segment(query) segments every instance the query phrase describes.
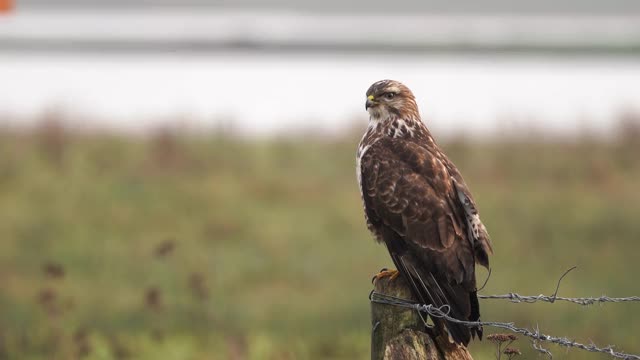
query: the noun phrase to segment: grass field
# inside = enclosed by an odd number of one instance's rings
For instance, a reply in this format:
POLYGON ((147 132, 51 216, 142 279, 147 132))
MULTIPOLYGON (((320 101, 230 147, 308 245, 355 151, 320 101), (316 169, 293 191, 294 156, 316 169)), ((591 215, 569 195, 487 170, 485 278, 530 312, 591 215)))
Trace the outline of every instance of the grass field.
MULTIPOLYGON (((355 175, 355 149, 360 136, 355 133, 336 140, 305 136, 300 139, 245 140, 212 134, 195 136, 163 131, 145 139, 103 134, 73 134, 52 122, 28 132, 2 131, 0 140, 0 359, 367 359, 369 355, 369 295, 371 274, 390 264, 385 248, 375 244, 365 227, 355 175)), ((573 264, 579 267, 562 282, 561 296, 640 296, 638 257, 640 253, 640 133, 628 130, 623 138, 608 142, 585 137, 574 141, 514 140, 474 143, 458 140, 442 144, 461 170, 474 193, 494 244, 493 273, 483 293, 552 294, 559 276, 573 264)), ((640 311, 636 303, 583 307, 564 304, 512 304, 491 299, 481 301, 483 320, 512 321, 521 326, 539 326, 541 331, 603 345, 616 344, 618 349, 640 354, 640 311)), ((559 359, 602 359, 607 357, 550 346, 559 359)), ((493 359, 491 343, 473 343, 471 350, 476 359, 493 359)), ((526 338, 516 343, 526 359, 538 358, 526 338)), ((482 268, 478 274, 481 283, 487 274, 482 268)))

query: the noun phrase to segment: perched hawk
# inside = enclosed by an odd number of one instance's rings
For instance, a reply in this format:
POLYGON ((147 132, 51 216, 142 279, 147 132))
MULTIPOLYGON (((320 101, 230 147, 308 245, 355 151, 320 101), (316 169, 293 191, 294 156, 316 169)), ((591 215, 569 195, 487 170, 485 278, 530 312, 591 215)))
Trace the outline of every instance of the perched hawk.
MULTIPOLYGON (((459 171, 436 144, 420 117, 414 95, 405 85, 393 80, 382 80, 371 85, 367 92, 366 108, 370 115, 369 125, 359 145, 357 153, 357 175, 363 201, 367 226, 378 241, 385 244, 398 271, 382 271, 377 277, 402 275, 411 286, 413 294, 420 302, 436 306, 449 305, 449 315, 458 319, 470 321, 480 320, 479 305, 476 293, 475 263, 488 267, 492 248, 488 234, 480 219, 475 203, 459 171)), ((473 328, 449 322, 444 322, 449 334, 456 343, 467 345, 474 336, 482 337, 482 327, 473 328)), ((444 331, 443 320, 433 319, 438 332, 444 331)))

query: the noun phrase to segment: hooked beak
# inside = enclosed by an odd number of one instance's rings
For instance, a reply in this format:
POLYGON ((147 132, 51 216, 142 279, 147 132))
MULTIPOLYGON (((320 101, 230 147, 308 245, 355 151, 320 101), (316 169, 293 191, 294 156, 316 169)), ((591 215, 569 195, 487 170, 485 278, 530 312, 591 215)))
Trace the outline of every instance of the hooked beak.
POLYGON ((365 110, 368 110, 369 107, 373 107, 376 103, 374 100, 374 99, 373 95, 369 95, 367 98, 367 100, 365 106, 365 110))

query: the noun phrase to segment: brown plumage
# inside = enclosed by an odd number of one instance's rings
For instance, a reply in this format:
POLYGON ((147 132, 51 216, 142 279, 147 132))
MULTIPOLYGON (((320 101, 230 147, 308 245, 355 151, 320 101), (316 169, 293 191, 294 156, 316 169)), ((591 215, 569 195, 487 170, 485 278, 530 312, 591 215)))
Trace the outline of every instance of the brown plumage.
MULTIPOLYGON (((414 294, 422 303, 438 306, 450 305, 450 316, 463 320, 476 321, 480 318, 476 289, 475 263, 489 267, 488 255, 492 253, 489 237, 480 220, 475 203, 459 171, 440 149, 421 120, 414 96, 406 86, 392 79, 375 82, 368 90, 366 108, 370 114, 369 126, 359 145, 357 156, 357 173, 364 206, 367 225, 378 241, 386 245, 395 265, 411 286, 414 294)), ((437 331, 443 332, 445 326, 455 343, 467 345, 473 336, 482 337, 482 327, 473 328, 433 318, 437 331)))

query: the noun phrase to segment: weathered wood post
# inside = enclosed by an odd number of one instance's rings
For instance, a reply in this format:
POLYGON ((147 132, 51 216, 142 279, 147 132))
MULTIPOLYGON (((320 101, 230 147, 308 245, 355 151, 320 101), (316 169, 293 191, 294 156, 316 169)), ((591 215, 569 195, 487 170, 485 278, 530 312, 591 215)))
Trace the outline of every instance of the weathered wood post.
MULTIPOLYGON (((371 302, 372 317, 371 360, 473 360, 466 348, 461 346, 449 343, 448 339, 436 338, 426 330, 421 318, 415 310, 384 304, 371 302)), ((374 290, 379 293, 409 300, 413 300, 409 287, 401 276, 391 281, 388 276, 374 281, 374 290)))

